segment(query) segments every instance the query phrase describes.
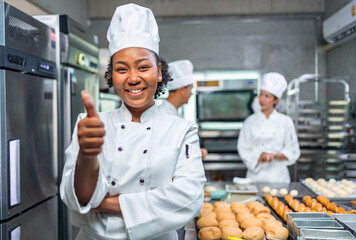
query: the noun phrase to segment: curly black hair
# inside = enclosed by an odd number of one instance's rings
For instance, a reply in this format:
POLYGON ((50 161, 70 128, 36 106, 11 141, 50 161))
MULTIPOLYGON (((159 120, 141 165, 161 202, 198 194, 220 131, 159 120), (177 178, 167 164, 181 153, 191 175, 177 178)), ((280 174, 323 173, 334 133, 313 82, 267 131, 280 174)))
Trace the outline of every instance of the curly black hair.
MULTIPOLYGON (((164 94, 165 92, 165 88, 168 82, 168 81, 172 81, 171 76, 168 69, 168 65, 166 61, 158 56, 156 53, 154 53, 156 57, 157 65, 161 64, 161 66, 162 81, 158 82, 156 91, 154 97, 155 99, 164 94)), ((112 61, 112 57, 111 57, 108 64, 107 69, 104 76, 107 82, 108 87, 111 88, 113 85, 112 74, 113 68, 112 61)))

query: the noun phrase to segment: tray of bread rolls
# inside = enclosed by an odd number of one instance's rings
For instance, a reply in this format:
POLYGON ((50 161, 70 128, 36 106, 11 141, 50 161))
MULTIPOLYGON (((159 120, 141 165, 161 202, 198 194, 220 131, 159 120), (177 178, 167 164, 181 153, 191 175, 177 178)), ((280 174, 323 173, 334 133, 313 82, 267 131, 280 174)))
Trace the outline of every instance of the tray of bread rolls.
POLYGON ((322 195, 332 200, 349 200, 356 199, 356 184, 352 181, 346 179, 338 180, 332 179, 328 180, 328 181, 322 178, 315 180, 311 178, 305 178, 307 179, 302 179, 301 182, 308 188, 317 195, 322 195))
POLYGON ((285 240, 290 239, 289 232, 283 223, 279 219, 270 209, 262 198, 258 197, 253 197, 253 198, 240 202, 231 202, 230 204, 226 202, 220 201, 214 203, 204 202, 201 214, 196 218, 197 236, 198 239, 222 239, 224 240, 241 238, 247 240, 252 239, 256 240, 275 239, 285 240))

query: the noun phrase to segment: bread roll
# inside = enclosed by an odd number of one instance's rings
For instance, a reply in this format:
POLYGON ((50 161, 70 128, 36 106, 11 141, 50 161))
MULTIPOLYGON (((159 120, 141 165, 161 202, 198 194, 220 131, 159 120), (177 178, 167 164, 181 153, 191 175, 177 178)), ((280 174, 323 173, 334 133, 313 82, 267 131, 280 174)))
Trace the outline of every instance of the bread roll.
POLYGON ((255 216, 261 213, 269 213, 271 212, 269 208, 265 206, 261 205, 263 206, 257 206, 254 208, 252 212, 255 216))
POLYGON ((291 205, 293 200, 293 196, 291 195, 286 195, 284 198, 286 202, 290 207, 291 205))
POLYGON ((261 213, 257 215, 256 218, 260 219, 262 222, 265 221, 269 221, 276 220, 276 218, 270 214, 266 213, 261 213))
POLYGON ((217 214, 217 218, 216 218, 219 222, 223 220, 229 219, 231 220, 235 220, 235 215, 233 213, 229 212, 224 212, 217 214))
POLYGON ((278 190, 276 189, 272 189, 270 192, 270 193, 272 196, 276 196, 278 194, 278 190))
POLYGON ((270 187, 266 186, 264 188, 263 186, 262 192, 265 194, 269 194, 271 190, 270 187))
POLYGON ((238 214, 244 212, 250 213, 250 211, 247 207, 243 207, 241 208, 234 208, 233 212, 236 214, 238 214))
POLYGON ((298 211, 298 207, 300 203, 297 199, 293 199, 292 204, 289 206, 291 206, 293 210, 298 211))
POLYGON ((201 228, 210 227, 216 227, 218 226, 218 222, 215 218, 209 217, 203 217, 199 219, 198 219, 196 224, 199 229, 201 228))
POLYGON ((221 229, 222 233, 222 239, 224 240, 228 240, 228 237, 232 237, 241 238, 243 234, 241 229, 234 227, 225 227, 221 229))
POLYGON ((214 208, 212 204, 208 202, 204 202, 202 208, 203 211, 212 211, 214 208))
POLYGON ((304 210, 306 206, 302 203, 301 203, 298 205, 297 212, 304 212, 304 210))
POLYGON ((218 227, 221 229, 225 227, 232 227, 239 228, 239 224, 234 220, 227 219, 225 220, 220 221, 218 227))
POLYGON ((221 201, 218 201, 213 204, 213 205, 215 209, 220 208, 230 208, 229 204, 225 202, 221 201))
POLYGON ((258 227, 249 227, 251 228, 247 228, 243 233, 243 239, 248 240, 263 240, 264 238, 264 232, 262 228, 258 227))
POLYGON ((336 209, 336 213, 341 213, 342 214, 346 213, 345 209, 342 207, 337 207, 336 209))
POLYGON ((291 190, 290 192, 290 196, 291 195, 294 197, 298 195, 298 191, 296 190, 291 190))
POLYGON ((250 218, 246 219, 240 223, 240 226, 244 229, 246 229, 250 227, 258 227, 262 228, 263 226, 263 224, 261 220, 254 217, 252 218, 250 218))
POLYGON ((284 196, 288 194, 288 190, 284 188, 280 189, 279 192, 280 196, 284 196))
POLYGON ((278 224, 276 220, 275 222, 271 224, 267 224, 266 227, 266 237, 267 239, 280 240, 287 240, 289 235, 289 231, 284 227, 283 226, 278 224))
POLYGON ((303 202, 306 203, 304 204, 308 206, 309 201, 312 199, 311 196, 307 195, 306 194, 303 198, 303 202))
POLYGON ((257 206, 263 206, 261 203, 256 201, 251 201, 253 202, 248 202, 246 205, 246 207, 250 209, 250 211, 254 211, 252 210, 257 206))
POLYGON ((278 205, 278 203, 281 202, 277 199, 279 198, 273 197, 271 207, 274 209, 276 209, 278 205))
POLYGON ((318 194, 317 199, 323 206, 327 207, 330 202, 330 201, 327 197, 320 195, 319 196, 318 194))
POLYGON ((217 215, 221 213, 231 213, 233 212, 229 209, 231 208, 220 207, 222 208, 218 208, 214 209, 214 211, 217 215))
POLYGON ((326 207, 327 209, 333 212, 336 212, 337 206, 334 202, 329 202, 326 207))
POLYGON ((236 209, 244 208, 245 206, 245 204, 241 202, 232 202, 230 205, 230 209, 235 212, 235 208, 236 209))
POLYGON ((273 196, 269 195, 267 195, 266 194, 265 199, 270 206, 271 206, 273 198, 273 196))
POLYGON ((240 224, 245 220, 250 218, 254 218, 254 215, 250 213, 244 212, 240 213, 236 216, 236 221, 240 223, 240 224))
POLYGON ((207 227, 199 230, 198 237, 201 240, 216 240, 221 239, 222 235, 222 233, 220 229, 216 227, 207 227))
POLYGON ((202 211, 201 214, 200 214, 196 217, 200 218, 205 217, 209 217, 216 218, 216 213, 212 211, 202 211))

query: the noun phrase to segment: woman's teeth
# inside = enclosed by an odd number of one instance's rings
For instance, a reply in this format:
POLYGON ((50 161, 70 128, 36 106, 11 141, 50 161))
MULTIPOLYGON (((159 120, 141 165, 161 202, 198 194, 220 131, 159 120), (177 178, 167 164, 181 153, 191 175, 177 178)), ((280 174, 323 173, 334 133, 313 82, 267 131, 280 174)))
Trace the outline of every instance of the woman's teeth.
POLYGON ((132 90, 129 92, 134 93, 138 93, 142 91, 142 89, 138 89, 136 90, 132 90))

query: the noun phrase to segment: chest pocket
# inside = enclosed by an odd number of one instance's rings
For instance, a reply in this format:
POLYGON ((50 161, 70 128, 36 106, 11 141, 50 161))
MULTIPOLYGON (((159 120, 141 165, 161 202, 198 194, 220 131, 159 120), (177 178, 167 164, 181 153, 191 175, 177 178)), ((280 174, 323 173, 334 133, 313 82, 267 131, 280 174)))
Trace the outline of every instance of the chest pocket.
POLYGON ((160 148, 158 149, 153 149, 150 155, 150 165, 151 163, 150 172, 150 188, 154 188, 165 185, 171 182, 173 177, 174 171, 178 157, 178 148, 160 148))

